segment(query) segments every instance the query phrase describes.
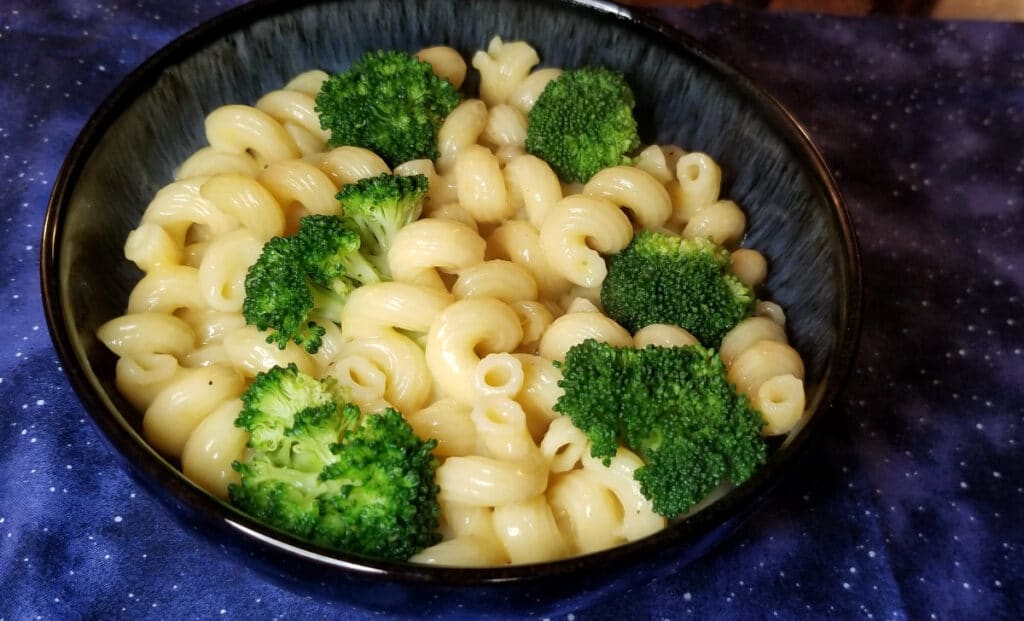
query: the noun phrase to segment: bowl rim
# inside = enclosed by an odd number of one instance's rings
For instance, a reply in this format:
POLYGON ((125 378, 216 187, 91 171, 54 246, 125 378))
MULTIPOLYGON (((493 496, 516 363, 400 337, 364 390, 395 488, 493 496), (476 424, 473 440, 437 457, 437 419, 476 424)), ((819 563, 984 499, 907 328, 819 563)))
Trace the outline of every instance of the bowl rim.
POLYGON ((680 57, 694 59, 742 95, 756 102, 761 115, 806 168, 827 204, 841 242, 839 273, 846 286, 840 288, 837 346, 821 378, 816 404, 802 430, 769 456, 769 460, 749 480, 703 510, 645 538, 602 551, 561 560, 530 564, 479 568, 450 567, 383 561, 340 552, 329 554, 314 545, 264 525, 199 488, 130 429, 119 424, 120 413, 103 400, 103 391, 93 384, 71 338, 73 319, 64 312, 60 271, 64 226, 72 195, 88 159, 118 115, 156 83, 164 69, 180 63, 226 35, 272 17, 312 5, 350 0, 258 0, 228 10, 199 24, 167 43, 124 77, 91 114, 66 155, 54 183, 44 219, 40 249, 40 277, 42 300, 48 329, 64 372, 93 424, 132 476, 159 497, 169 491, 183 508, 206 519, 218 531, 235 533, 256 541, 271 557, 308 561, 326 570, 340 569, 364 576, 381 576, 400 582, 473 585, 498 584, 530 578, 567 576, 617 565, 628 565, 702 537, 750 511, 808 449, 827 415, 836 409, 836 400, 850 373, 859 340, 862 293, 859 248, 852 221, 833 176, 807 131, 780 102, 747 76, 706 49, 696 39, 645 12, 603 0, 522 0, 536 4, 551 4, 612 20, 652 38, 680 57))

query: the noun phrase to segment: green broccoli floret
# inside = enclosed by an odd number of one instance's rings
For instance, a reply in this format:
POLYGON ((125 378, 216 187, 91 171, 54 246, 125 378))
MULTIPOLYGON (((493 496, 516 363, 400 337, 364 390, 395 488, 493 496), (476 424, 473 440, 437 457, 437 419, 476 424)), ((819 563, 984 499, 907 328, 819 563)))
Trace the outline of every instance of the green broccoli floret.
MULTIPOLYGON (((319 496, 323 491, 319 476, 326 464, 333 460, 332 446, 336 445, 343 429, 337 403, 331 403, 301 409, 293 418, 291 424, 282 435, 280 446, 274 451, 252 450, 245 461, 232 463, 233 467, 241 476, 241 483, 228 485, 229 497, 233 504, 262 522, 304 538, 309 538, 320 520, 321 514, 319 496)), ((244 428, 240 418, 236 423, 244 428)))
POLYGON ((383 276, 362 250, 360 234, 350 220, 328 215, 311 215, 300 220, 298 233, 294 236, 273 238, 264 245, 260 256, 246 275, 243 314, 247 322, 262 330, 272 329, 266 341, 283 349, 290 340, 302 346, 310 353, 318 352, 325 330, 321 322, 336 321, 352 290, 360 286, 381 281, 383 276))
POLYGON ((299 371, 294 362, 287 367, 276 367, 258 374, 242 396, 243 406, 236 420, 236 425, 250 433, 249 447, 272 454, 283 446, 288 430, 295 425, 296 416, 304 410, 331 405, 345 398, 343 390, 332 380, 319 380, 299 371))
POLYGON ((633 94, 623 75, 610 69, 586 67, 565 72, 547 85, 528 114, 526 150, 547 162, 562 180, 572 182, 585 182, 601 169, 625 163, 628 154, 640 146, 636 120, 632 114, 635 103, 633 94))
POLYGON ((268 525, 332 549, 392 560, 403 560, 440 540, 436 477, 438 462, 432 453, 437 441, 419 439, 402 416, 392 409, 364 416, 331 381, 317 379, 301 373, 293 365, 260 374, 243 396, 243 409, 235 424, 251 433, 246 459, 232 464, 242 479, 228 488, 231 503, 268 525))
POLYGON ((725 334, 740 321, 751 314, 755 299, 752 290, 730 273, 730 252, 707 239, 686 239, 667 233, 642 231, 636 234, 628 247, 607 259, 608 272, 601 288, 601 299, 605 313, 631 332, 651 324, 672 324, 687 329, 705 346, 717 348, 725 334))
POLYGON ((438 158, 437 133, 446 116, 459 104, 461 97, 452 84, 436 75, 430 65, 405 52, 399 51, 374 51, 366 54, 346 71, 329 77, 323 84, 316 100, 316 108, 323 129, 332 132, 328 146, 354 145, 369 149, 380 155, 390 166, 417 159, 434 159, 438 158))
POLYGON ((300 256, 305 272, 313 282, 346 297, 355 287, 382 281, 382 275, 362 251, 360 233, 350 222, 338 217, 327 215, 311 215, 300 219, 297 240, 301 249, 300 256))
POLYGON ((302 271, 296 267, 301 263, 293 238, 275 237, 265 244, 257 261, 249 268, 244 282, 245 296, 243 303, 243 315, 247 323, 255 326, 261 331, 272 329, 266 342, 276 344, 283 350, 290 340, 302 346, 312 353, 319 349, 325 329, 311 318, 317 302, 302 271))
POLYGON ((324 545, 380 558, 405 559, 440 540, 437 530, 440 512, 437 500, 438 489, 434 475, 439 462, 432 452, 437 444, 436 440, 421 441, 398 411, 388 408, 382 412, 365 416, 360 427, 346 432, 340 447, 336 448, 337 459, 323 470, 319 479, 328 490, 321 497, 321 519, 313 534, 313 540, 324 545))
POLYGON ((621 443, 632 450, 646 463, 633 474, 656 512, 667 517, 683 514, 725 480, 740 485, 766 460, 766 445, 761 434, 762 418, 727 380, 725 369, 717 353, 698 345, 674 348, 650 346, 644 349, 621 348, 589 339, 570 348, 563 363, 556 363, 564 373, 559 385, 565 390, 553 409, 568 416, 590 439, 592 455, 609 461, 621 443))
POLYGON ((400 229, 420 216, 424 199, 429 189, 428 179, 423 175, 400 176, 385 173, 375 177, 365 178, 342 187, 337 197, 341 202, 345 218, 359 233, 361 241, 361 251, 381 273, 390 276, 387 260, 387 254, 394 238, 400 229))

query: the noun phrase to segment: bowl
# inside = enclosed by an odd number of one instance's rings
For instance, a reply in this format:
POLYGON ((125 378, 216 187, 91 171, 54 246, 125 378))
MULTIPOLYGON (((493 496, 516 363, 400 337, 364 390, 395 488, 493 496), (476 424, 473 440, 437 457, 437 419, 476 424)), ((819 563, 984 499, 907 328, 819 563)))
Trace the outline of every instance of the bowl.
POLYGON ((783 108, 748 79, 675 30, 617 5, 590 0, 547 2, 519 0, 404 0, 400 2, 267 0, 240 7, 202 25, 168 45, 130 74, 90 119, 70 151, 56 181, 46 217, 42 248, 42 294, 50 333, 70 381, 96 427, 128 471, 187 524, 193 526, 294 588, 334 594, 346 601, 379 610, 425 614, 488 612, 547 614, 579 607, 598 594, 679 569, 730 533, 792 468, 819 434, 851 364, 859 327, 860 279, 855 235, 834 181, 806 133, 783 108), (643 141, 677 144, 709 153, 723 167, 723 194, 743 206, 749 219, 745 244, 763 251, 771 266, 765 290, 788 311, 788 332, 807 364, 808 410, 803 426, 773 450, 767 463, 754 477, 705 509, 648 538, 610 550, 556 562, 482 569, 447 568, 369 560, 324 550, 269 529, 197 487, 141 438, 141 418, 114 386, 114 356, 95 337, 97 326, 122 313, 132 286, 142 274, 123 255, 124 242, 152 195, 171 179, 172 169, 204 142, 203 119, 215 106, 252 101, 308 68, 340 70, 368 49, 396 48, 414 50, 433 44, 451 45, 467 56, 495 35, 529 41, 541 53, 542 65, 570 67, 596 63, 625 71, 637 95, 643 141))

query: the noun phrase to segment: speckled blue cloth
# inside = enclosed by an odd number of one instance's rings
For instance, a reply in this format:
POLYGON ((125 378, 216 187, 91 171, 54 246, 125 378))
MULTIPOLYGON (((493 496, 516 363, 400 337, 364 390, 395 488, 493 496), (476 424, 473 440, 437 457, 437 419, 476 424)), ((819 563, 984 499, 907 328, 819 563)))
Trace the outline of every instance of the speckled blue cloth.
MULTIPOLYGON (((783 486, 737 533, 707 556, 671 577, 609 596, 570 619, 774 618, 1010 619, 1024 617, 1024 432, 1024 24, 955 23, 877 18, 855 19, 773 14, 712 7, 659 13, 754 78, 802 120, 836 172, 860 235, 864 263, 865 321, 859 359, 844 398, 840 421, 803 465, 806 475, 783 486)), ((125 475, 92 428, 63 375, 44 326, 38 287, 38 244, 45 204, 62 159, 88 115, 126 73, 170 39, 237 2, 6 0, 0 9, 0 167, 4 198, 0 223, 0 306, 7 336, 0 347, 0 618, 364 618, 365 611, 290 593, 232 560, 223 550, 179 522, 125 475)))

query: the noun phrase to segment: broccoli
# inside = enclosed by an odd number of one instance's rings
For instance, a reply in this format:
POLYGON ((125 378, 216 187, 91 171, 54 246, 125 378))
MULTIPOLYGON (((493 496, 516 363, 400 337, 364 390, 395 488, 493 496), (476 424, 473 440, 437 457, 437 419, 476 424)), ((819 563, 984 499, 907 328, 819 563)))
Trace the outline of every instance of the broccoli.
POLYGON ((365 178, 342 187, 337 197, 341 202, 346 219, 359 233, 361 241, 361 251, 381 273, 390 276, 387 260, 387 254, 395 235, 402 227, 418 218, 421 214, 423 201, 429 189, 428 179, 423 175, 401 176, 384 173, 375 177, 365 178))
POLYGON ((321 521, 313 533, 313 540, 328 547, 356 552, 375 557, 405 559, 440 540, 437 530, 440 513, 437 497, 439 489, 434 479, 438 461, 432 452, 437 444, 436 440, 424 441, 417 437, 400 413, 388 407, 380 413, 365 416, 359 426, 347 432, 336 452, 338 458, 323 469, 319 479, 326 490, 320 497, 321 521))
POLYGON ((403 560, 440 540, 436 477, 437 460, 432 453, 437 440, 420 440, 399 412, 389 408, 379 413, 363 415, 332 380, 319 380, 302 373, 293 365, 259 374, 243 396, 243 408, 235 424, 250 433, 248 456, 232 466, 242 476, 239 483, 228 485, 229 498, 234 505, 268 525, 332 549, 392 560, 403 560))
POLYGON ((365 184, 359 183, 343 188, 342 195, 349 187, 356 216, 349 218, 326 215, 313 215, 300 218, 298 233, 288 237, 275 237, 265 244, 259 257, 246 274, 243 314, 247 322, 261 330, 272 330, 266 341, 283 349, 290 340, 302 346, 311 354, 318 351, 326 331, 321 322, 336 321, 352 290, 363 285, 379 282, 387 278, 387 253, 392 238, 399 228, 419 215, 426 179, 422 176, 403 178, 384 175, 368 186, 372 191, 358 192, 365 184), (364 230, 369 241, 363 244, 364 230), (370 235, 379 230, 379 236, 370 235))
POLYGON ((592 456, 611 460, 620 443, 637 453, 645 464, 633 473, 656 512, 667 517, 682 514, 708 495, 714 487, 727 480, 737 485, 748 479, 766 458, 766 444, 761 434, 762 418, 727 380, 724 366, 716 352, 699 345, 676 347, 621 348, 589 339, 570 348, 560 366, 564 377, 558 384, 565 390, 553 409, 565 415, 590 438, 592 456))
POLYGON ((293 341, 314 354, 319 348, 326 330, 310 317, 316 306, 316 300, 302 271, 298 269, 300 253, 296 251, 297 245, 291 237, 276 237, 265 243, 256 262, 249 268, 244 282, 245 294, 243 305, 243 315, 247 323, 261 330, 273 329, 266 341, 284 349, 289 341, 293 341))
POLYGON ((436 75, 430 65, 405 52, 397 51, 374 51, 366 54, 346 71, 329 77, 323 84, 316 98, 316 108, 322 128, 332 133, 327 146, 353 145, 366 148, 378 154, 392 167, 409 160, 438 158, 437 133, 446 116, 459 104, 461 97, 452 84, 436 75))
POLYGON ((337 295, 345 297, 356 287, 382 281, 382 274, 369 259, 361 241, 360 233, 352 223, 336 216, 324 215, 312 215, 301 218, 296 241, 300 250, 298 254, 306 274, 316 285, 333 290, 337 295))
POLYGON ((633 94, 623 75, 610 69, 586 67, 565 72, 547 85, 528 114, 526 151, 546 161, 562 180, 572 182, 585 182, 601 169, 621 164, 628 161, 627 155, 638 148, 640 143, 633 111, 635 103, 633 94))
POLYGON ((628 247, 607 259, 607 275, 601 286, 601 299, 605 313, 631 332, 651 324, 673 324, 689 330, 704 346, 717 348, 725 334, 740 321, 750 315, 755 299, 752 291, 729 272, 730 252, 707 239, 685 239, 668 233, 641 231, 636 234, 628 247))
POLYGON ((340 400, 345 401, 344 394, 334 381, 316 379, 299 371, 293 362, 287 367, 275 367, 258 375, 242 396, 243 406, 236 420, 236 426, 246 429, 250 435, 249 446, 269 454, 275 452, 285 444, 286 431, 294 426, 296 415, 309 408, 317 408, 334 404, 340 400))

